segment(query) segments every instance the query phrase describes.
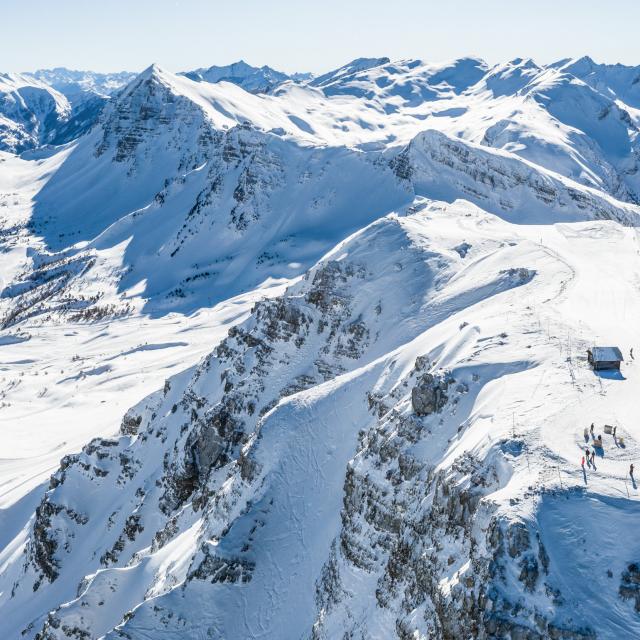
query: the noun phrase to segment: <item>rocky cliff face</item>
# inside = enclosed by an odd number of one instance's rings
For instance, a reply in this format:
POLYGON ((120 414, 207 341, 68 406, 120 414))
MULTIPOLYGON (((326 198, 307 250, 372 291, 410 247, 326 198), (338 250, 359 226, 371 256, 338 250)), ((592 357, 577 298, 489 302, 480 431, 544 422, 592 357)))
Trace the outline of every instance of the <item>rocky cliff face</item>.
POLYGON ((453 413, 462 421, 467 395, 476 393, 474 379, 458 382, 449 376, 450 396, 427 422, 415 410, 416 390, 433 389, 435 377, 424 371, 432 368, 427 358, 418 358, 413 374, 387 396, 372 395, 368 401, 377 420, 369 431, 360 433, 357 453, 347 470, 344 486, 341 530, 317 584, 316 597, 318 612, 311 638, 374 636, 384 629, 384 635, 401 638, 424 637, 450 639, 465 637, 482 638, 571 639, 596 637, 594 630, 571 621, 559 622, 555 615, 563 600, 548 580, 553 568, 535 525, 519 520, 500 508, 489 497, 502 489, 510 476, 509 441, 500 441, 482 458, 465 453, 454 459, 447 470, 435 468, 412 455, 422 442, 432 450, 443 421, 437 414, 453 413), (359 602, 356 585, 363 573, 376 604, 359 602), (406 409, 406 389, 411 389, 412 413, 406 409))
POLYGON ((463 197, 514 222, 518 221, 519 212, 527 211, 527 220, 547 218, 548 210, 552 210, 557 217, 568 221, 577 220, 585 216, 594 219, 610 219, 626 224, 636 225, 638 208, 632 204, 620 206, 619 202, 605 196, 599 191, 580 188, 558 174, 543 171, 524 161, 494 153, 486 153, 482 148, 449 138, 435 131, 429 131, 418 135, 392 162, 397 175, 412 182, 416 193, 448 198, 463 197))

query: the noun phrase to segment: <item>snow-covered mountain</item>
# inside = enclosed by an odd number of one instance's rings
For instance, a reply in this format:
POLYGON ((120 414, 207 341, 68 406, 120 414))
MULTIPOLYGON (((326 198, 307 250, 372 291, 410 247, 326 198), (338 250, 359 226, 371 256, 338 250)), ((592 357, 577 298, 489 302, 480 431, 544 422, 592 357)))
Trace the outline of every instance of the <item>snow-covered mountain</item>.
POLYGON ((71 116, 71 106, 64 96, 46 84, 23 74, 0 74, 0 150, 18 152, 48 143, 52 132, 71 116))
POLYGON ((71 115, 67 122, 58 126, 55 132, 50 138, 50 144, 60 145, 75 139, 82 135, 92 127, 97 121, 103 108, 111 96, 116 93, 133 79, 137 74, 131 72, 101 73, 72 70, 58 67, 53 69, 42 69, 29 74, 52 87, 67 98, 71 107, 71 115))
POLYGON ((576 60, 569 60, 558 62, 555 66, 560 68, 583 81, 594 89, 606 95, 614 100, 618 100, 636 109, 640 108, 640 66, 627 66, 619 64, 609 65, 595 63, 590 57, 586 56, 576 60))
POLYGON ((97 97, 107 98, 130 82, 137 74, 131 72, 99 73, 88 71, 71 70, 63 67, 59 67, 51 69, 41 69, 29 74, 52 87, 67 97, 74 109, 89 99, 97 97))
POLYGON ((313 75, 306 73, 296 73, 291 75, 280 72, 268 66, 256 67, 250 65, 242 60, 238 62, 223 66, 212 66, 208 68, 202 68, 182 73, 191 80, 214 83, 223 82, 229 82, 237 85, 251 93, 267 93, 286 81, 305 82, 311 79, 313 75))
POLYGON ((392 62, 387 58, 361 58, 311 81, 312 86, 321 87, 326 95, 352 95, 380 101, 389 110, 400 106, 417 106, 425 102, 455 96, 472 86, 484 76, 488 67, 482 60, 466 58, 442 64, 430 64, 417 60, 405 60, 392 62))
POLYGON ((603 66, 585 59, 542 66, 524 58, 493 66, 472 57, 440 64, 364 57, 316 78, 293 77, 242 63, 175 75, 154 65, 132 78, 56 70, 33 77, 7 77, 3 113, 13 131, 0 155, 1 330, 0 443, 0 637, 29 639, 344 638, 611 639, 640 636, 640 547, 635 530, 639 492, 628 470, 640 450, 635 412, 639 374, 629 352, 638 342, 640 251, 639 114, 632 68, 603 66), (59 147, 53 133, 80 112, 66 83, 102 98, 89 126, 67 134, 59 147), (593 375, 585 355, 592 344, 617 344, 626 356, 620 375, 593 375), (598 448, 587 429, 616 425, 598 448), (594 465, 579 466, 586 445, 598 452, 594 465))
POLYGON ((85 133, 96 121, 109 96, 129 82, 136 74, 125 72, 113 74, 103 74, 56 68, 21 74, 0 74, 0 150, 19 152, 48 144, 60 145, 75 139, 85 133))

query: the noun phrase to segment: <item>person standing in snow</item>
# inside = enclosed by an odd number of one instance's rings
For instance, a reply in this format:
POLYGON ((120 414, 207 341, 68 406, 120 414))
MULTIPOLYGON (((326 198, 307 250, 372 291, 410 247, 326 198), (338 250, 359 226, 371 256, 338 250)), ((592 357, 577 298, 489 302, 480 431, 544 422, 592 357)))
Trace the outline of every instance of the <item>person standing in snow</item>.
POLYGON ((634 465, 632 464, 630 464, 630 466, 629 475, 633 478, 634 469, 634 465))
POLYGON ((591 423, 590 430, 591 435, 593 438, 594 434, 594 423, 591 423))
POLYGON ((581 466, 583 469, 584 470, 585 461, 585 457, 583 455, 581 461, 581 466))

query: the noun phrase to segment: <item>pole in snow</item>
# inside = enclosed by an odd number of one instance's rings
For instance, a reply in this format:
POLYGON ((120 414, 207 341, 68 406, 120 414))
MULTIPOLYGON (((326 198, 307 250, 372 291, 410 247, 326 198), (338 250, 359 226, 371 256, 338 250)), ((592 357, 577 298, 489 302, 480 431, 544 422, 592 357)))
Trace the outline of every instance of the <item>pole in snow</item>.
POLYGON ((563 488, 561 476, 559 466, 557 466, 557 469, 560 483, 561 489, 563 488))

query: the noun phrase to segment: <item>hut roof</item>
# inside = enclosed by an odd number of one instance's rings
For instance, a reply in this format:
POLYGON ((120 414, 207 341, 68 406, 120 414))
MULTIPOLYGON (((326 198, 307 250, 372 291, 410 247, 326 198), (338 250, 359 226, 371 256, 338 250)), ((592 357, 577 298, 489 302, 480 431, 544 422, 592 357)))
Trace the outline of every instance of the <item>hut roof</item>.
POLYGON ((598 362, 624 361, 621 351, 618 347, 593 347, 591 351, 592 351, 592 355, 593 361, 598 362))

